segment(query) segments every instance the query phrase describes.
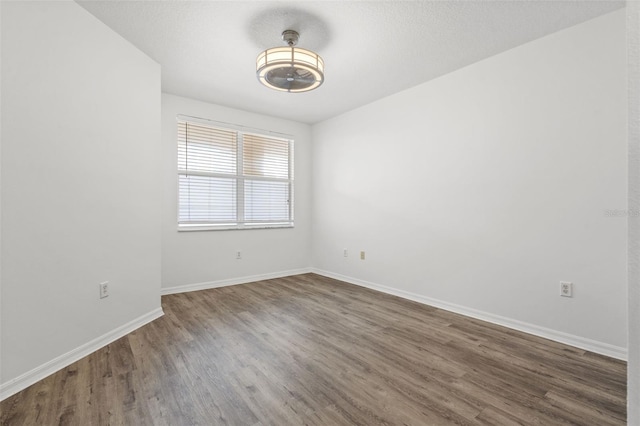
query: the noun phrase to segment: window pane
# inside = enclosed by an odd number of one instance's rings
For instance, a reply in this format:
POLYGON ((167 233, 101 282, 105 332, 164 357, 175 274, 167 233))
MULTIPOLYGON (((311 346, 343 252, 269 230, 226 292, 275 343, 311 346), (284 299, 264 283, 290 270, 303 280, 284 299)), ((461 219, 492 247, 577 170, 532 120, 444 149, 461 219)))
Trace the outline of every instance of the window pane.
POLYGON ((230 178, 216 178, 203 176, 179 175, 179 223, 236 223, 236 179, 230 178))
POLYGON ((261 181, 253 180, 245 180, 245 220, 253 222, 268 221, 289 221, 289 182, 283 182, 261 181))
POLYGON ((289 178, 289 141, 250 134, 243 135, 243 149, 244 153, 243 164, 244 176, 250 176, 269 177, 287 179, 289 178))
POLYGON ((178 122, 178 169, 212 173, 236 174, 237 139, 236 132, 213 128, 192 123, 178 122))

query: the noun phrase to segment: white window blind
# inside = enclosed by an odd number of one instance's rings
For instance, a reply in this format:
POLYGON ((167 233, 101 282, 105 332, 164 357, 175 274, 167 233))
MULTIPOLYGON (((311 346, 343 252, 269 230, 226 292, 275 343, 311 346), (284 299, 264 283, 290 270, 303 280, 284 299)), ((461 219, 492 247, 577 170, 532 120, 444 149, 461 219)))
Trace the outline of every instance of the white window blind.
POLYGON ((226 229, 260 227, 293 227, 293 141, 264 135, 214 127, 197 122, 178 120, 178 174, 179 204, 178 221, 179 229, 226 229))

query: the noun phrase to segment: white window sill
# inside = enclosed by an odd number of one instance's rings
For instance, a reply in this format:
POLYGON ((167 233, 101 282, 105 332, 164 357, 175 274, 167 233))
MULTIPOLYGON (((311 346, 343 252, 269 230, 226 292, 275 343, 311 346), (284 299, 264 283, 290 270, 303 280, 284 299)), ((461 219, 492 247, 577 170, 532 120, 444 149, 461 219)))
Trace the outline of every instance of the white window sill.
POLYGON ((177 231, 180 232, 208 231, 217 231, 240 230, 268 229, 294 228, 294 224, 258 224, 254 225, 245 225, 241 226, 235 225, 186 225, 178 226, 177 231))

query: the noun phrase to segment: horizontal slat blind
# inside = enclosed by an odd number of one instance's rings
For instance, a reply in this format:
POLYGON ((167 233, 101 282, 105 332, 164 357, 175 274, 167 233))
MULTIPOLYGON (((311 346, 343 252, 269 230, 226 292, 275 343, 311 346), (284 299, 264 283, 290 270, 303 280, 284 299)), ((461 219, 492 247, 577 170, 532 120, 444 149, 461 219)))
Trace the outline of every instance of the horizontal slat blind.
POLYGON ((178 170, 184 170, 215 173, 235 174, 237 158, 237 132, 208 127, 192 123, 179 122, 178 129, 178 170))
POLYGON ((236 197, 237 199, 236 179, 218 178, 205 176, 187 175, 179 175, 179 222, 204 224, 209 223, 235 223, 237 218, 236 197))
POLYGON ((178 225, 192 229, 242 228, 256 226, 293 226, 293 208, 291 195, 293 187, 292 141, 228 129, 223 129, 183 120, 178 120, 178 183, 179 197, 178 225))
POLYGON ((262 181, 250 180, 246 179, 244 188, 245 198, 244 208, 246 221, 251 222, 284 222, 289 220, 289 182, 262 181))
POLYGON ((243 141, 243 168, 245 176, 255 176, 288 179, 289 175, 289 141, 250 134, 245 134, 243 141))

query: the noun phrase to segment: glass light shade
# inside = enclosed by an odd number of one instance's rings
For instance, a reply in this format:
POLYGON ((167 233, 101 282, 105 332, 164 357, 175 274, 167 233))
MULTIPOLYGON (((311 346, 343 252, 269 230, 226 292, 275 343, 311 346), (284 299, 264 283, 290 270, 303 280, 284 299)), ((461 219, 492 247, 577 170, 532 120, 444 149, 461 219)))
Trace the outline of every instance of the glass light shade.
POLYGON ((314 52, 305 49, 293 47, 275 47, 264 51, 258 55, 256 62, 256 72, 258 80, 267 87, 280 91, 293 92, 301 92, 313 90, 321 85, 324 80, 324 63, 321 57, 314 52))

